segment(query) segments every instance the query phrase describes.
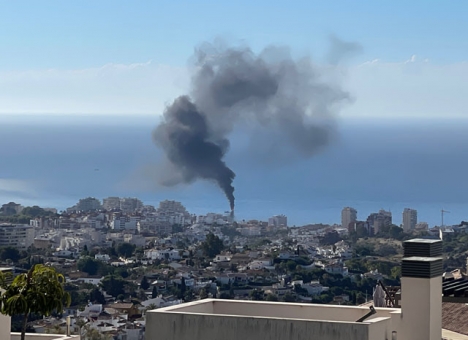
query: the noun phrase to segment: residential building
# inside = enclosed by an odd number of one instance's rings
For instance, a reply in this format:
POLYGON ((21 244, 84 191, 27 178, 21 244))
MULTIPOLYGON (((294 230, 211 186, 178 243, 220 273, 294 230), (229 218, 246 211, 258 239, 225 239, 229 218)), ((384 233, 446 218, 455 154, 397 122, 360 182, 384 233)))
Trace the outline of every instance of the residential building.
POLYGON ((95 259, 98 260, 105 262, 111 261, 110 260, 110 256, 107 254, 95 254, 95 259))
POLYGON ((93 197, 87 197, 89 198, 80 199, 79 201, 72 209, 76 211, 82 211, 84 212, 89 211, 98 210, 102 208, 101 203, 99 200, 93 197))
POLYGON ((377 234, 382 227, 391 225, 392 223, 392 214, 390 211, 386 211, 382 209, 377 213, 371 213, 367 219, 367 221, 370 229, 369 233, 372 234, 370 235, 377 234))
POLYGON ((186 209, 181 203, 181 202, 170 200, 163 200, 165 201, 161 201, 157 210, 158 213, 165 212, 173 212, 187 214, 187 210, 186 209))
POLYGON ((357 210, 351 207, 346 207, 342 209, 341 216, 341 224, 343 228, 347 228, 349 232, 355 231, 354 228, 354 224, 357 220, 357 210), (352 230, 349 229, 351 228, 352 230))
POLYGON ((142 201, 137 198, 121 198, 120 203, 120 209, 125 213, 131 213, 143 207, 143 205, 142 201))
POLYGON ((417 211, 413 209, 407 208, 405 208, 403 212, 403 230, 406 232, 410 232, 414 230, 416 226, 417 222, 417 211))
POLYGON ((10 202, 6 204, 3 204, 1 208, 0 209, 0 213, 4 215, 13 215, 18 214, 22 211, 24 207, 20 204, 18 204, 14 202, 10 202))
POLYGON ((145 258, 153 260, 180 260, 181 256, 179 250, 173 249, 164 249, 160 250, 156 249, 148 249, 150 250, 145 250, 145 258))
POLYGON ((10 224, 4 223, 0 225, 0 247, 5 247, 10 246, 21 250, 25 250, 34 243, 34 229, 30 225, 14 224, 10 224))
POLYGON ((287 227, 287 217, 284 215, 276 215, 268 219, 268 226, 273 227, 287 227))
POLYGON ((415 229, 418 230, 423 231, 427 231, 429 228, 429 226, 427 222, 420 222, 416 224, 415 229))
POLYGON ((111 229, 118 230, 136 230, 137 228, 137 224, 140 220, 141 216, 129 216, 117 214, 113 214, 111 222, 110 220, 110 224, 111 229))
MULTIPOLYGON (((206 299, 153 310, 146 313, 146 339, 191 340, 219 339, 228 340, 311 339, 334 340, 439 340, 446 337, 446 332, 442 330, 442 252, 441 240, 426 240, 416 239, 405 242, 402 264, 401 308, 375 307, 381 304, 374 301, 375 306, 353 306, 291 303, 279 302, 206 299)), ((452 337, 459 340, 465 337, 452 337)), ((317 289, 312 285, 311 290, 317 289)))
POLYGON ((109 197, 103 199, 103 209, 107 210, 108 211, 118 209, 120 209, 120 198, 118 197, 109 197))

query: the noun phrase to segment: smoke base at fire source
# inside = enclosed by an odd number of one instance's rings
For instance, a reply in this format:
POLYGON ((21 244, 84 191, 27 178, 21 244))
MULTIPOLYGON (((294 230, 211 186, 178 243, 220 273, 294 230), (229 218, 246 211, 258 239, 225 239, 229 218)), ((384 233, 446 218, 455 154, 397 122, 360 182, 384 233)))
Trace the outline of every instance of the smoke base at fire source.
POLYGON ((330 143, 335 133, 335 114, 342 104, 348 102, 350 98, 347 92, 343 91, 333 76, 334 67, 315 65, 310 58, 293 59, 287 48, 269 47, 257 54, 247 47, 227 47, 223 45, 203 44, 195 51, 190 93, 179 97, 165 109, 162 121, 153 132, 153 140, 165 153, 165 163, 158 182, 166 186, 188 183, 201 179, 214 181, 225 194, 233 211, 234 207, 234 171, 225 163, 224 158, 230 147, 229 134, 242 123, 247 125, 252 133, 244 136, 251 141, 253 147, 270 153, 269 157, 274 157, 282 152, 294 154, 302 158, 312 157, 330 143))

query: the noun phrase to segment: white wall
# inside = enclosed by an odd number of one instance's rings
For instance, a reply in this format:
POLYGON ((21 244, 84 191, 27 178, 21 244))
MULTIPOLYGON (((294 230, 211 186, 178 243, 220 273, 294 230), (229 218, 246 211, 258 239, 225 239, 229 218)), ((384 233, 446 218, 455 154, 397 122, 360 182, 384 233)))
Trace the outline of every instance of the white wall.
MULTIPOLYGON (((69 336, 57 334, 42 334, 30 333, 26 333, 25 340, 78 340, 81 338, 77 335, 71 335, 69 336)), ((5 338, 1 337, 0 339, 2 340, 6 339, 15 340, 20 340, 21 336, 20 337, 21 333, 18 333, 14 332, 16 333, 11 333, 11 334, 10 338, 5 338)))
MULTIPOLYGON (((170 313, 160 313, 153 311, 147 314, 146 330, 145 339, 150 340, 250 340, 294 340, 309 339, 332 340, 369 340, 369 325, 362 323, 346 323, 318 321, 241 317, 230 317, 217 315, 170 313)), ((384 333, 379 339, 385 339, 384 333)))
POLYGON ((442 308, 442 277, 437 277, 429 279, 425 278, 421 278, 401 277, 402 291, 402 297, 401 301, 402 307, 402 338, 416 340, 441 340, 442 316, 441 312, 442 308))
POLYGON ((11 327, 11 318, 8 316, 1 314, 0 315, 0 339, 9 339, 10 335, 11 327))

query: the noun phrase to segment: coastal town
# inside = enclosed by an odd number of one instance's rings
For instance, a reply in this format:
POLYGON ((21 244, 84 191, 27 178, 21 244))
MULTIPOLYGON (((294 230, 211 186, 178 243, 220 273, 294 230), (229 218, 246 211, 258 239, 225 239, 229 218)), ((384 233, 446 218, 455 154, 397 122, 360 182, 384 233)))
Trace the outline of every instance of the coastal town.
MULTIPOLYGON (((401 272, 400 262, 403 255, 402 241, 416 237, 443 238, 446 257, 444 269, 448 275, 460 275, 465 272, 467 223, 429 228, 427 223, 417 221, 417 212, 413 209, 404 209, 402 226, 393 225, 391 212, 380 210, 359 222, 356 209, 345 207, 341 212, 341 224, 331 225, 313 224, 290 228, 286 215, 274 215, 266 221, 254 220, 237 220, 230 212, 195 215, 188 212, 181 202, 164 200, 156 207, 145 205, 137 198, 108 197, 101 200, 90 197, 79 200, 75 206, 59 212, 55 208, 26 207, 14 202, 3 204, 0 210, 0 250, 1 270, 9 281, 38 262, 53 267, 66 277, 65 288, 71 296, 71 304, 62 314, 49 317, 32 316, 28 322, 28 332, 66 334, 68 326, 71 333, 81 335, 83 339, 139 340, 144 338, 146 311, 208 298, 246 300, 257 300, 346 305, 363 305, 372 300, 378 287, 383 287, 386 293, 385 305, 397 306, 401 272)), ((19 327, 17 318, 12 317, 12 330, 19 327)))

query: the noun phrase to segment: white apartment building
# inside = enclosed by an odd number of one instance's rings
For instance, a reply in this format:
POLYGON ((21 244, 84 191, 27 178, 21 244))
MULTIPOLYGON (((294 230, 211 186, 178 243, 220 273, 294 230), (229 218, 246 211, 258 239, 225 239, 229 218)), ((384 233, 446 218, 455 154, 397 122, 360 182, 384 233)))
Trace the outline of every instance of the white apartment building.
POLYGON ((179 251, 180 250, 172 249, 165 249, 159 250, 155 249, 151 249, 149 250, 145 250, 145 258, 153 260, 180 260, 181 258, 179 251))
POLYGON ((120 209, 120 198, 118 197, 109 197, 103 199, 103 209, 107 210, 108 211, 116 209, 120 209))
POLYGON ((80 199, 78 203, 75 206, 73 210, 82 211, 89 211, 98 210, 102 208, 101 203, 99 200, 93 197, 87 197, 89 198, 80 199))
POLYGON ((110 261, 110 256, 107 254, 95 254, 95 259, 101 261, 106 262, 110 261))
POLYGON ((29 225, 17 224, 10 224, 4 223, 0 225, 0 247, 5 247, 10 246, 21 250, 25 250, 34 243, 35 232, 33 227, 29 225))
POLYGON ((406 233, 407 232, 413 231, 416 227, 417 223, 417 211, 413 209, 407 208, 405 208, 402 215, 403 215, 403 229, 406 233))
POLYGON ((143 205, 142 201, 136 198, 121 198, 120 201, 120 209, 125 213, 131 213, 143 207, 143 205))
POLYGON ((283 215, 276 215, 268 219, 268 226, 271 227, 287 227, 287 216, 283 215))
POLYGON ((329 290, 329 287, 325 287, 320 284, 319 281, 312 281, 309 283, 304 283, 303 280, 296 280, 291 282, 292 287, 293 286, 298 285, 303 289, 307 290, 308 294, 311 295, 320 295, 321 293, 329 290))
POLYGON ((140 220, 140 216, 113 216, 113 218, 110 224, 111 229, 120 230, 133 230, 137 229, 137 224, 140 220))
POLYGON ((351 207, 346 207, 342 209, 341 216, 341 226, 349 230, 350 226, 350 224, 356 222, 357 220, 357 210, 351 207))
POLYGON ((181 202, 170 200, 163 200, 165 201, 161 201, 157 210, 159 212, 176 212, 184 214, 188 214, 186 209, 181 203, 181 202))

